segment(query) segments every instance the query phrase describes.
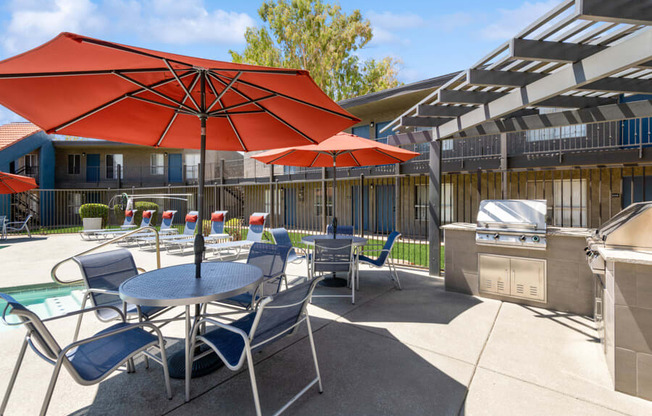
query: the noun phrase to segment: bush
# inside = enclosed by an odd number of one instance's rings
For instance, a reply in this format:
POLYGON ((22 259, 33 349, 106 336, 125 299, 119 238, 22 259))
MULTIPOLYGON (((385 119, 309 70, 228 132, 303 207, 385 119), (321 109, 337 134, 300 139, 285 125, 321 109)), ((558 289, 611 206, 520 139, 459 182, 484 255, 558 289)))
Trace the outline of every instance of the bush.
MULTIPOLYGON (((142 219, 142 213, 147 210, 155 210, 155 212, 153 213, 150 225, 155 226, 158 224, 159 205, 155 203, 146 201, 139 201, 134 203, 134 210, 136 210, 134 217, 134 225, 139 226, 142 219)), ((125 214, 125 210, 124 206, 118 204, 114 206, 114 212, 119 224, 121 224, 124 222, 125 214)))
POLYGON ((79 209, 79 214, 82 219, 87 218, 102 218, 102 227, 106 227, 108 223, 109 212, 109 208, 106 204, 90 203, 81 205, 79 209))

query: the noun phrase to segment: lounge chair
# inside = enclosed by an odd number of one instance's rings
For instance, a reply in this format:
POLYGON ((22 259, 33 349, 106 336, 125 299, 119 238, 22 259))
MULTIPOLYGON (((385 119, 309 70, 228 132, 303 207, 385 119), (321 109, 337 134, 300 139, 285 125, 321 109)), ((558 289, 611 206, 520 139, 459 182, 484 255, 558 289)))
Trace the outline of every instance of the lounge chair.
MULTIPOLYGON (((125 318, 135 317, 139 320, 150 320, 168 310, 170 308, 141 306, 123 303, 119 295, 119 285, 129 278, 137 275, 139 271, 130 252, 125 249, 116 249, 116 250, 73 257, 74 261, 78 264, 86 287, 86 292, 82 300, 81 309, 85 309, 89 300, 92 307, 105 306, 112 306, 120 309, 125 318)), ((104 323, 121 317, 112 309, 98 309, 95 316, 104 323)), ((83 316, 80 314, 74 335, 73 340, 77 340, 83 316)))
MULTIPOLYGON (((159 236, 159 242, 163 244, 167 240, 172 240, 182 238, 186 238, 189 236, 194 236, 195 230, 197 225, 198 217, 198 211, 189 211, 185 218, 185 225, 182 234, 168 235, 159 236)), ((135 240, 141 248, 145 248, 150 247, 155 243, 157 237, 149 235, 141 235, 135 239, 135 240)))
POLYGON ((32 216, 32 214, 29 214, 24 221, 5 222, 4 227, 5 233, 26 231, 29 238, 32 238, 30 230, 28 226, 28 223, 32 216))
MULTIPOLYGON (((337 228, 337 234, 340 235, 354 235, 354 227, 349 225, 338 225, 337 228)), ((328 225, 327 226, 327 234, 332 235, 333 233, 333 228, 331 224, 330 224, 328 225)))
POLYGON ((355 302, 355 292, 357 276, 357 271, 355 265, 354 247, 351 239, 320 239, 315 241, 312 256, 311 277, 318 273, 347 273, 348 284, 351 288, 351 295, 314 295, 314 297, 350 297, 353 305, 355 302))
POLYGON ((268 213, 262 213, 256 212, 251 215, 249 219, 249 226, 246 239, 237 241, 230 241, 214 244, 207 244, 205 247, 207 252, 211 251, 215 255, 219 256, 222 260, 224 251, 233 250, 235 257, 238 257, 243 249, 249 249, 255 242, 261 242, 268 213))
MULTIPOLYGON (((204 237, 205 242, 215 243, 221 240, 226 240, 230 238, 229 234, 224 233, 224 225, 228 211, 216 211, 211 214, 211 227, 209 235, 204 237)), ((161 240, 169 252, 183 254, 186 248, 193 248, 195 237, 193 236, 181 235, 176 238, 168 238, 161 240)))
POLYGON ((232 297, 218 302, 236 306, 248 309, 253 309, 261 298, 273 295, 280 291, 282 283, 285 283, 286 290, 288 286, 286 274, 286 269, 289 251, 291 247, 273 244, 269 244, 257 242, 252 245, 248 254, 247 263, 259 267, 263 273, 263 282, 255 290, 232 297))
MULTIPOLYGON (((310 320, 307 309, 307 305, 315 286, 321 278, 301 284, 262 300, 256 310, 229 324, 223 323, 210 318, 204 318, 194 324, 190 351, 192 363, 196 343, 202 343, 214 350, 227 367, 233 371, 239 371, 247 362, 256 413, 258 416, 262 415, 256 380, 252 353, 280 339, 286 335, 295 333, 302 322, 306 322, 316 377, 309 382, 300 392, 293 397, 275 414, 279 414, 317 383, 320 393, 323 391, 310 320), (205 333, 198 335, 198 329, 207 324, 205 333)), ((186 377, 186 398, 190 395, 190 378, 186 377)), ((279 389, 277 384, 272 390, 279 389)), ((185 370, 190 372, 190 367, 185 370)))
POLYGON ((360 262, 367 264, 373 267, 381 268, 388 264, 390 274, 390 278, 398 289, 401 289, 401 285, 391 253, 394 244, 401 235, 399 232, 393 231, 389 236, 382 249, 376 249, 368 250, 367 247, 361 252, 358 258, 360 262), (377 257, 373 258, 366 256, 371 253, 377 253, 377 257))
MULTIPOLYGON (((42 320, 36 315, 10 296, 0 293, 0 298, 8 302, 1 317, 7 325, 24 325, 27 332, 9 381, 6 393, 0 406, 0 414, 4 414, 28 345, 39 356, 54 367, 48 388, 40 412, 42 416, 46 414, 61 368, 65 368, 76 382, 82 385, 91 385, 99 383, 125 363, 129 372, 134 370, 133 357, 142 353, 160 363, 163 367, 166 391, 168 399, 172 398, 164 339, 159 329, 149 322, 127 323, 119 309, 112 306, 102 306, 76 311, 63 315, 42 320), (122 320, 88 338, 74 342, 62 348, 44 324, 46 322, 107 309, 111 311, 122 320), (7 322, 7 313, 16 316, 20 322, 15 324, 7 322), (157 346, 160 352, 159 358, 147 350, 157 346)), ((130 389, 139 388, 130 385, 130 389)))
POLYGON ((100 237, 107 237, 106 231, 123 231, 137 227, 134 223, 134 219, 136 210, 126 210, 123 224, 118 228, 104 229, 88 230, 84 230, 80 232, 80 237, 84 240, 95 240, 100 237))
MULTIPOLYGON (((99 239, 100 237, 107 238, 115 238, 123 235, 130 232, 134 231, 134 229, 117 229, 115 230, 104 230, 95 234, 99 239)), ((141 222, 138 228, 148 227, 151 223, 151 219, 155 211, 156 210, 147 210, 142 212, 142 217, 141 222)))

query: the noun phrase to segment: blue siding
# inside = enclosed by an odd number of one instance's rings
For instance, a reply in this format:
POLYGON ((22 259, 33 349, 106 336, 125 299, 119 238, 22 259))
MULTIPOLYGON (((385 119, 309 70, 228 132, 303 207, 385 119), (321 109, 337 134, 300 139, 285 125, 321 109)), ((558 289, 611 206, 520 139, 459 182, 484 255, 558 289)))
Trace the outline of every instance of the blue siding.
POLYGON ((360 126, 354 127, 352 129, 352 134, 368 139, 370 138, 370 130, 369 125, 364 125, 360 126))

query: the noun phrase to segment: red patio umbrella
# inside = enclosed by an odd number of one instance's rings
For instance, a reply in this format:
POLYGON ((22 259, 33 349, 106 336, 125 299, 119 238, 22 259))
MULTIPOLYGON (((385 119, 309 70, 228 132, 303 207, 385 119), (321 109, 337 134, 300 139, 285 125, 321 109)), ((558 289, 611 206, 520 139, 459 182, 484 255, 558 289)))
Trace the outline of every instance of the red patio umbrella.
POLYGON ((19 175, 2 172, 0 172, 0 194, 11 194, 23 192, 36 188, 37 186, 35 178, 19 175))
POLYGON ((341 132, 316 145, 308 145, 271 150, 251 157, 267 164, 308 167, 333 167, 333 228, 335 233, 337 224, 335 212, 336 206, 336 167, 356 167, 400 163, 411 159, 419 155, 418 153, 367 139, 349 133, 341 132))
POLYGON ((203 197, 205 149, 216 150, 251 151, 319 142, 359 121, 324 94, 304 70, 272 68, 216 61, 161 52, 104 41, 70 33, 62 33, 52 40, 34 49, 0 62, 0 103, 42 128, 48 133, 67 134, 150 146, 201 149, 198 199, 200 224, 203 217, 203 197))

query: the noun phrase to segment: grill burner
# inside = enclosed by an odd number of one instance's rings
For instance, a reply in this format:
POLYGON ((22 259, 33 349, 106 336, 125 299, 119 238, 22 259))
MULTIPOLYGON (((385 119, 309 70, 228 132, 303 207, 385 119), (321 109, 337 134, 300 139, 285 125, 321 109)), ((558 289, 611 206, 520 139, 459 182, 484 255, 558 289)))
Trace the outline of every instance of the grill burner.
POLYGON ((547 207, 545 200, 482 200, 480 205, 477 217, 476 238, 476 243, 481 245, 506 246, 515 248, 538 249, 545 250, 547 245, 545 216, 547 207))

